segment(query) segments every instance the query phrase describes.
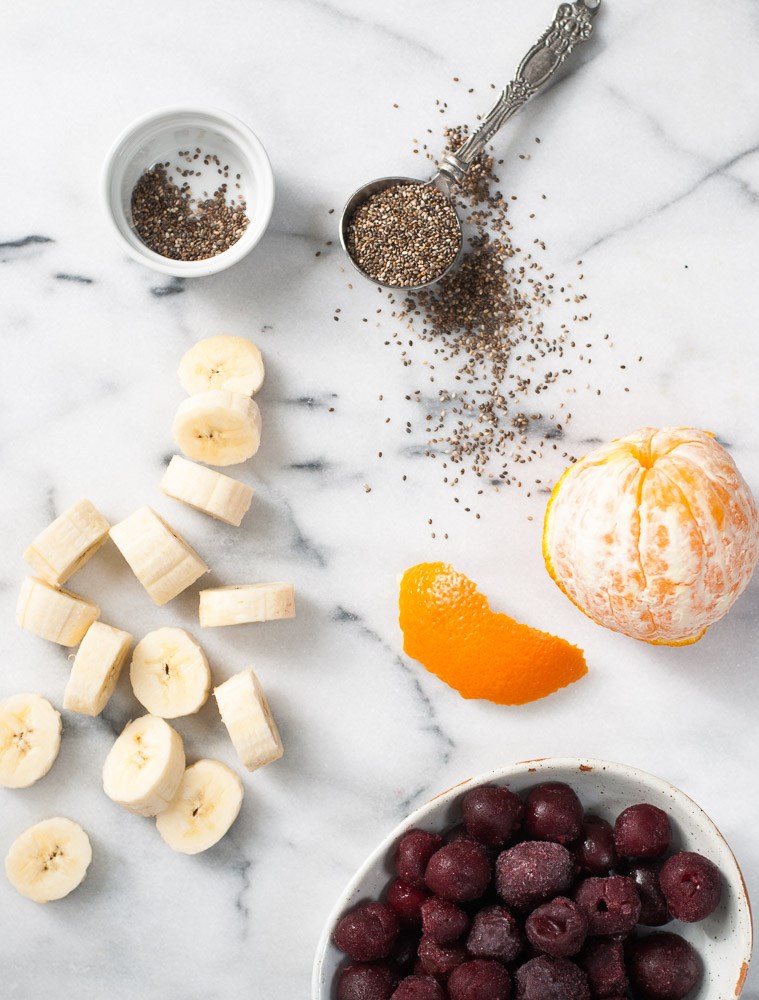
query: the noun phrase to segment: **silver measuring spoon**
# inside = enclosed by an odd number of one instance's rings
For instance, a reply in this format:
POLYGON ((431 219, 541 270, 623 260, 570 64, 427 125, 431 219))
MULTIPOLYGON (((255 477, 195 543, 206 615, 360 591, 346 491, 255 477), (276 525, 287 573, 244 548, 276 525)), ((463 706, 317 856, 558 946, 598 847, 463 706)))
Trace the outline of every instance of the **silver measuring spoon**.
POLYGON ((560 5, 551 24, 522 60, 513 79, 500 94, 495 104, 472 135, 456 150, 444 154, 433 177, 428 182, 415 178, 394 176, 380 178, 363 185, 348 199, 340 218, 340 241, 353 266, 370 280, 385 287, 414 291, 434 285, 453 270, 461 259, 463 247, 463 234, 459 218, 459 247, 457 256, 446 269, 430 282, 417 286, 388 285, 368 275, 352 257, 348 245, 348 229, 356 209, 374 195, 388 188, 405 184, 430 184, 450 198, 455 187, 465 176, 471 165, 505 123, 513 117, 553 76, 576 46, 590 37, 594 19, 603 0, 579 0, 560 5))

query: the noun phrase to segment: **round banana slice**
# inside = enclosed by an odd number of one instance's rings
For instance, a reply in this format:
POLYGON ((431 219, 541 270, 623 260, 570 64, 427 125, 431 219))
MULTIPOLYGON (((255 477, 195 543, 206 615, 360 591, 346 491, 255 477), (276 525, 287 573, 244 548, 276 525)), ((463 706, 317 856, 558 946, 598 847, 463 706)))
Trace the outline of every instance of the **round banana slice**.
POLYGON ((173 434, 175 442, 188 458, 214 466, 226 466, 241 463, 254 455, 259 448, 261 436, 261 415, 257 404, 247 396, 225 390, 213 389, 189 397, 179 405, 173 424, 173 434))
POLYGON ((28 787, 45 775, 51 768, 59 752, 62 726, 60 713, 41 695, 24 693, 12 696, 0 702, 0 786, 11 788, 28 787))
POLYGON ((130 669, 130 677, 135 696, 151 714, 169 719, 185 716, 197 712, 207 700, 211 689, 211 675, 207 659, 201 647, 188 632, 180 628, 164 627, 149 633, 135 646, 130 669))
POLYGON ((182 740, 178 733, 162 719, 150 714, 129 722, 108 753, 103 770, 103 784, 106 795, 118 804, 138 815, 153 816, 160 812, 174 797, 181 781, 185 767, 185 756, 182 740))
POLYGON ((63 898, 80 885, 86 875, 93 854, 87 833, 76 823, 64 817, 55 817, 40 822, 24 831, 12 844, 5 860, 5 868, 8 879, 20 894, 38 903, 43 903, 63 898))
POLYGON ((211 389, 222 389, 249 396, 255 395, 263 384, 265 373, 261 353, 257 346, 241 336, 219 335, 201 340, 186 352, 179 365, 179 381, 188 394, 193 395, 211 389))
POLYGON ((157 829, 163 839, 173 850, 187 854, 197 854, 215 845, 228 831, 239 814, 243 797, 243 785, 237 774, 224 764, 216 760, 204 759, 190 766, 186 769, 175 798, 156 818, 157 829))

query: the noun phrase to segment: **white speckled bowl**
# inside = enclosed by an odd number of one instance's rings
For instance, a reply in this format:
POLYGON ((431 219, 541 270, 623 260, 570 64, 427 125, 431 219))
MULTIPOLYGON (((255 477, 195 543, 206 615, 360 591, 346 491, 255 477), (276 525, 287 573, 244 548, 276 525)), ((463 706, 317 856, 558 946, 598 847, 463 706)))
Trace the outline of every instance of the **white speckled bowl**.
POLYGON ((740 996, 752 953, 752 924, 748 895, 738 864, 719 830, 699 806, 684 793, 662 779, 626 765, 591 759, 571 758, 549 758, 519 763, 474 777, 435 797, 410 815, 381 842, 347 885, 326 922, 316 953, 312 983, 312 1000, 335 1000, 336 972, 346 959, 330 942, 334 926, 344 912, 363 899, 379 899, 392 876, 393 851, 400 835, 411 826, 441 833, 460 821, 459 801, 467 791, 478 785, 494 783, 521 792, 539 782, 553 780, 566 782, 575 789, 586 809, 612 822, 624 807, 646 801, 667 811, 673 826, 673 848, 697 851, 712 860, 722 872, 724 889, 720 906, 708 919, 696 924, 673 923, 662 929, 674 930, 692 943, 703 960, 704 976, 700 987, 689 995, 687 1000, 728 1000, 740 996))

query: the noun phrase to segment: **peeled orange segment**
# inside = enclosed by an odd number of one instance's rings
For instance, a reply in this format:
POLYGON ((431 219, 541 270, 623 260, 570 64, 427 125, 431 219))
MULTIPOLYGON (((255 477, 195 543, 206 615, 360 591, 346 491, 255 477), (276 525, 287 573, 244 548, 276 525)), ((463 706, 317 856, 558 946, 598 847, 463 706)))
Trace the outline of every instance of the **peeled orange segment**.
POLYGON ((538 700, 579 679, 588 672, 582 651, 564 640, 522 624, 504 614, 491 612, 487 599, 468 578, 444 563, 422 563, 407 570, 401 579, 399 603, 401 628, 404 635, 404 651, 467 699, 485 699, 499 704, 518 705, 538 700))
POLYGON ((547 570, 562 591, 594 622, 652 644, 685 645, 697 641, 711 624, 723 616, 748 584, 759 557, 759 517, 753 497, 727 451, 708 433, 688 428, 643 429, 594 450, 565 472, 554 490, 546 512, 543 546, 547 570))

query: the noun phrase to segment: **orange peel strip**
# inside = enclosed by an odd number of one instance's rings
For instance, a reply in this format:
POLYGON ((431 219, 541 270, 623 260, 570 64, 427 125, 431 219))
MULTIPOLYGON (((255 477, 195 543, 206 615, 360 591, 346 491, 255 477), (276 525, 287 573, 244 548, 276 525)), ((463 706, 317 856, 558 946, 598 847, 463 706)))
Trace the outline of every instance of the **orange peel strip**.
POLYGON ((449 565, 438 562, 419 564, 408 569, 401 578, 399 600, 400 624, 404 637, 404 652, 468 699, 483 699, 506 705, 521 705, 540 699, 578 680, 588 672, 582 650, 563 639, 519 623, 507 615, 491 611, 488 601, 472 581, 449 565))

